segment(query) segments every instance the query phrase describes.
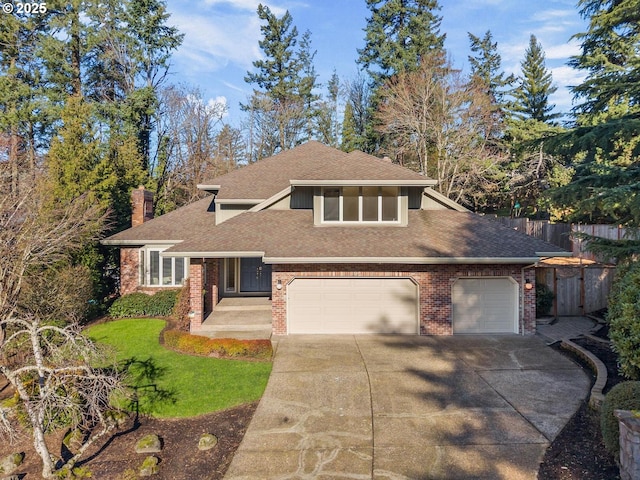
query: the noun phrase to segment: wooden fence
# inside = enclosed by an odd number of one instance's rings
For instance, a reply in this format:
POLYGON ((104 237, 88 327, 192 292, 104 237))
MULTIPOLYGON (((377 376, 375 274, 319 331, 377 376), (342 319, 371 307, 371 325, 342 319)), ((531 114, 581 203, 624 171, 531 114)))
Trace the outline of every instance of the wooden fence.
POLYGON ((619 240, 626 238, 630 232, 622 226, 598 224, 584 224, 552 223, 547 220, 532 220, 525 218, 495 217, 496 220, 505 225, 532 236, 553 244, 571 252, 576 257, 603 263, 614 263, 611 259, 600 258, 588 250, 588 245, 577 233, 583 233, 590 236, 619 240))
POLYGON ((591 313, 607 307, 607 299, 615 273, 615 266, 610 265, 592 264, 580 266, 541 266, 536 268, 536 283, 546 285, 554 294, 554 300, 552 313, 554 317, 563 316, 576 316, 591 313))
POLYGON ((526 218, 517 218, 499 217, 495 219, 503 224, 534 237, 541 239, 572 252, 575 258, 581 259, 577 265, 541 265, 536 268, 536 282, 544 284, 554 293, 554 301, 552 313, 555 317, 584 315, 607 307, 607 300, 615 273, 615 263, 612 259, 600 258, 588 250, 588 243, 575 234, 579 232, 592 236, 617 240, 626 238, 629 232, 623 227, 613 225, 553 223, 546 220, 530 220, 526 218))

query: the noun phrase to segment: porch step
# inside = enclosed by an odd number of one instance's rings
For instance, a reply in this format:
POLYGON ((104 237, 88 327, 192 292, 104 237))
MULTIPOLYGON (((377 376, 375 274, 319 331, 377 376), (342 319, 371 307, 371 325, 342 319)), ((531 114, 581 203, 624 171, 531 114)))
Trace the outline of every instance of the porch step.
POLYGON ((271 304, 265 305, 220 305, 220 304, 214 307, 214 312, 218 312, 241 311, 245 312, 254 311, 271 311, 271 304))
POLYGON ((229 330, 209 331, 201 330, 197 332, 197 335, 213 338, 232 338, 242 340, 270 339, 272 334, 271 326, 270 328, 265 328, 247 331, 235 330, 229 330))

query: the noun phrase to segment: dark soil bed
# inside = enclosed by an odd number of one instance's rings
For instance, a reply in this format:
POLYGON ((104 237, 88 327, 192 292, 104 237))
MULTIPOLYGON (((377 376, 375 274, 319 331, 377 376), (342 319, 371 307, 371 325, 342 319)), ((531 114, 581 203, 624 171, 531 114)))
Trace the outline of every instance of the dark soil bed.
MULTIPOLYGON (((91 478, 102 480, 129 480, 139 478, 136 473, 147 455, 135 453, 134 448, 136 442, 146 434, 155 433, 161 437, 163 445, 162 451, 156 455, 160 460, 160 472, 151 478, 166 480, 217 480, 222 479, 254 413, 257 403, 252 403, 223 411, 193 418, 170 420, 161 420, 145 418, 116 434, 99 448, 88 455, 86 459, 78 464, 88 469, 92 474, 91 478), (197 446, 201 433, 212 433, 219 439, 218 444, 210 451, 199 451, 197 446)), ((25 461, 15 474, 26 480, 41 478, 41 465, 38 458, 35 454, 30 439, 24 438, 20 443, 11 445, 0 439, 0 458, 14 452, 26 452, 25 461)), ((60 434, 50 439, 52 444, 60 445, 60 434)), ((52 449, 52 453, 61 453, 52 449)))
MULTIPOLYGON (((586 400, 573 417, 548 448, 540 468, 538 478, 542 480, 612 480, 619 479, 619 470, 614 459, 606 450, 602 441, 599 412, 591 408, 586 400)), ((607 390, 619 382, 625 379, 618 374, 617 363, 617 356, 608 345, 598 341, 583 337, 572 341, 592 352, 605 364, 608 374, 607 390)), ((589 366, 579 359, 575 358, 588 370, 589 366)))

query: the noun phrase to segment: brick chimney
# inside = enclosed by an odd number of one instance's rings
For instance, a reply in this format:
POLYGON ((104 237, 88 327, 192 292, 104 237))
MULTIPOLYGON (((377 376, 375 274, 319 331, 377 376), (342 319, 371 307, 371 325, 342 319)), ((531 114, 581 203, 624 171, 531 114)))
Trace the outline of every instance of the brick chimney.
POLYGON ((146 190, 144 186, 139 186, 138 189, 134 189, 131 194, 132 212, 131 222, 133 228, 153 218, 153 192, 146 190))

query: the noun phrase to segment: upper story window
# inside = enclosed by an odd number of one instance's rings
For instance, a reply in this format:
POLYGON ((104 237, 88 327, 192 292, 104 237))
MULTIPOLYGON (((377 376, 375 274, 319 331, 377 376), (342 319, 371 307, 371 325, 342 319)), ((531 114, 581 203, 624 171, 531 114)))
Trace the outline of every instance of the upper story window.
POLYGON ((183 257, 164 257, 160 254, 165 248, 144 248, 140 250, 139 275, 139 284, 145 286, 164 286, 171 287, 182 286, 188 275, 188 259, 183 257))
POLYGON ((337 222, 357 222, 362 223, 399 222, 399 202, 398 187, 392 186, 346 186, 344 187, 323 187, 322 209, 323 207, 322 218, 324 223, 337 222))

